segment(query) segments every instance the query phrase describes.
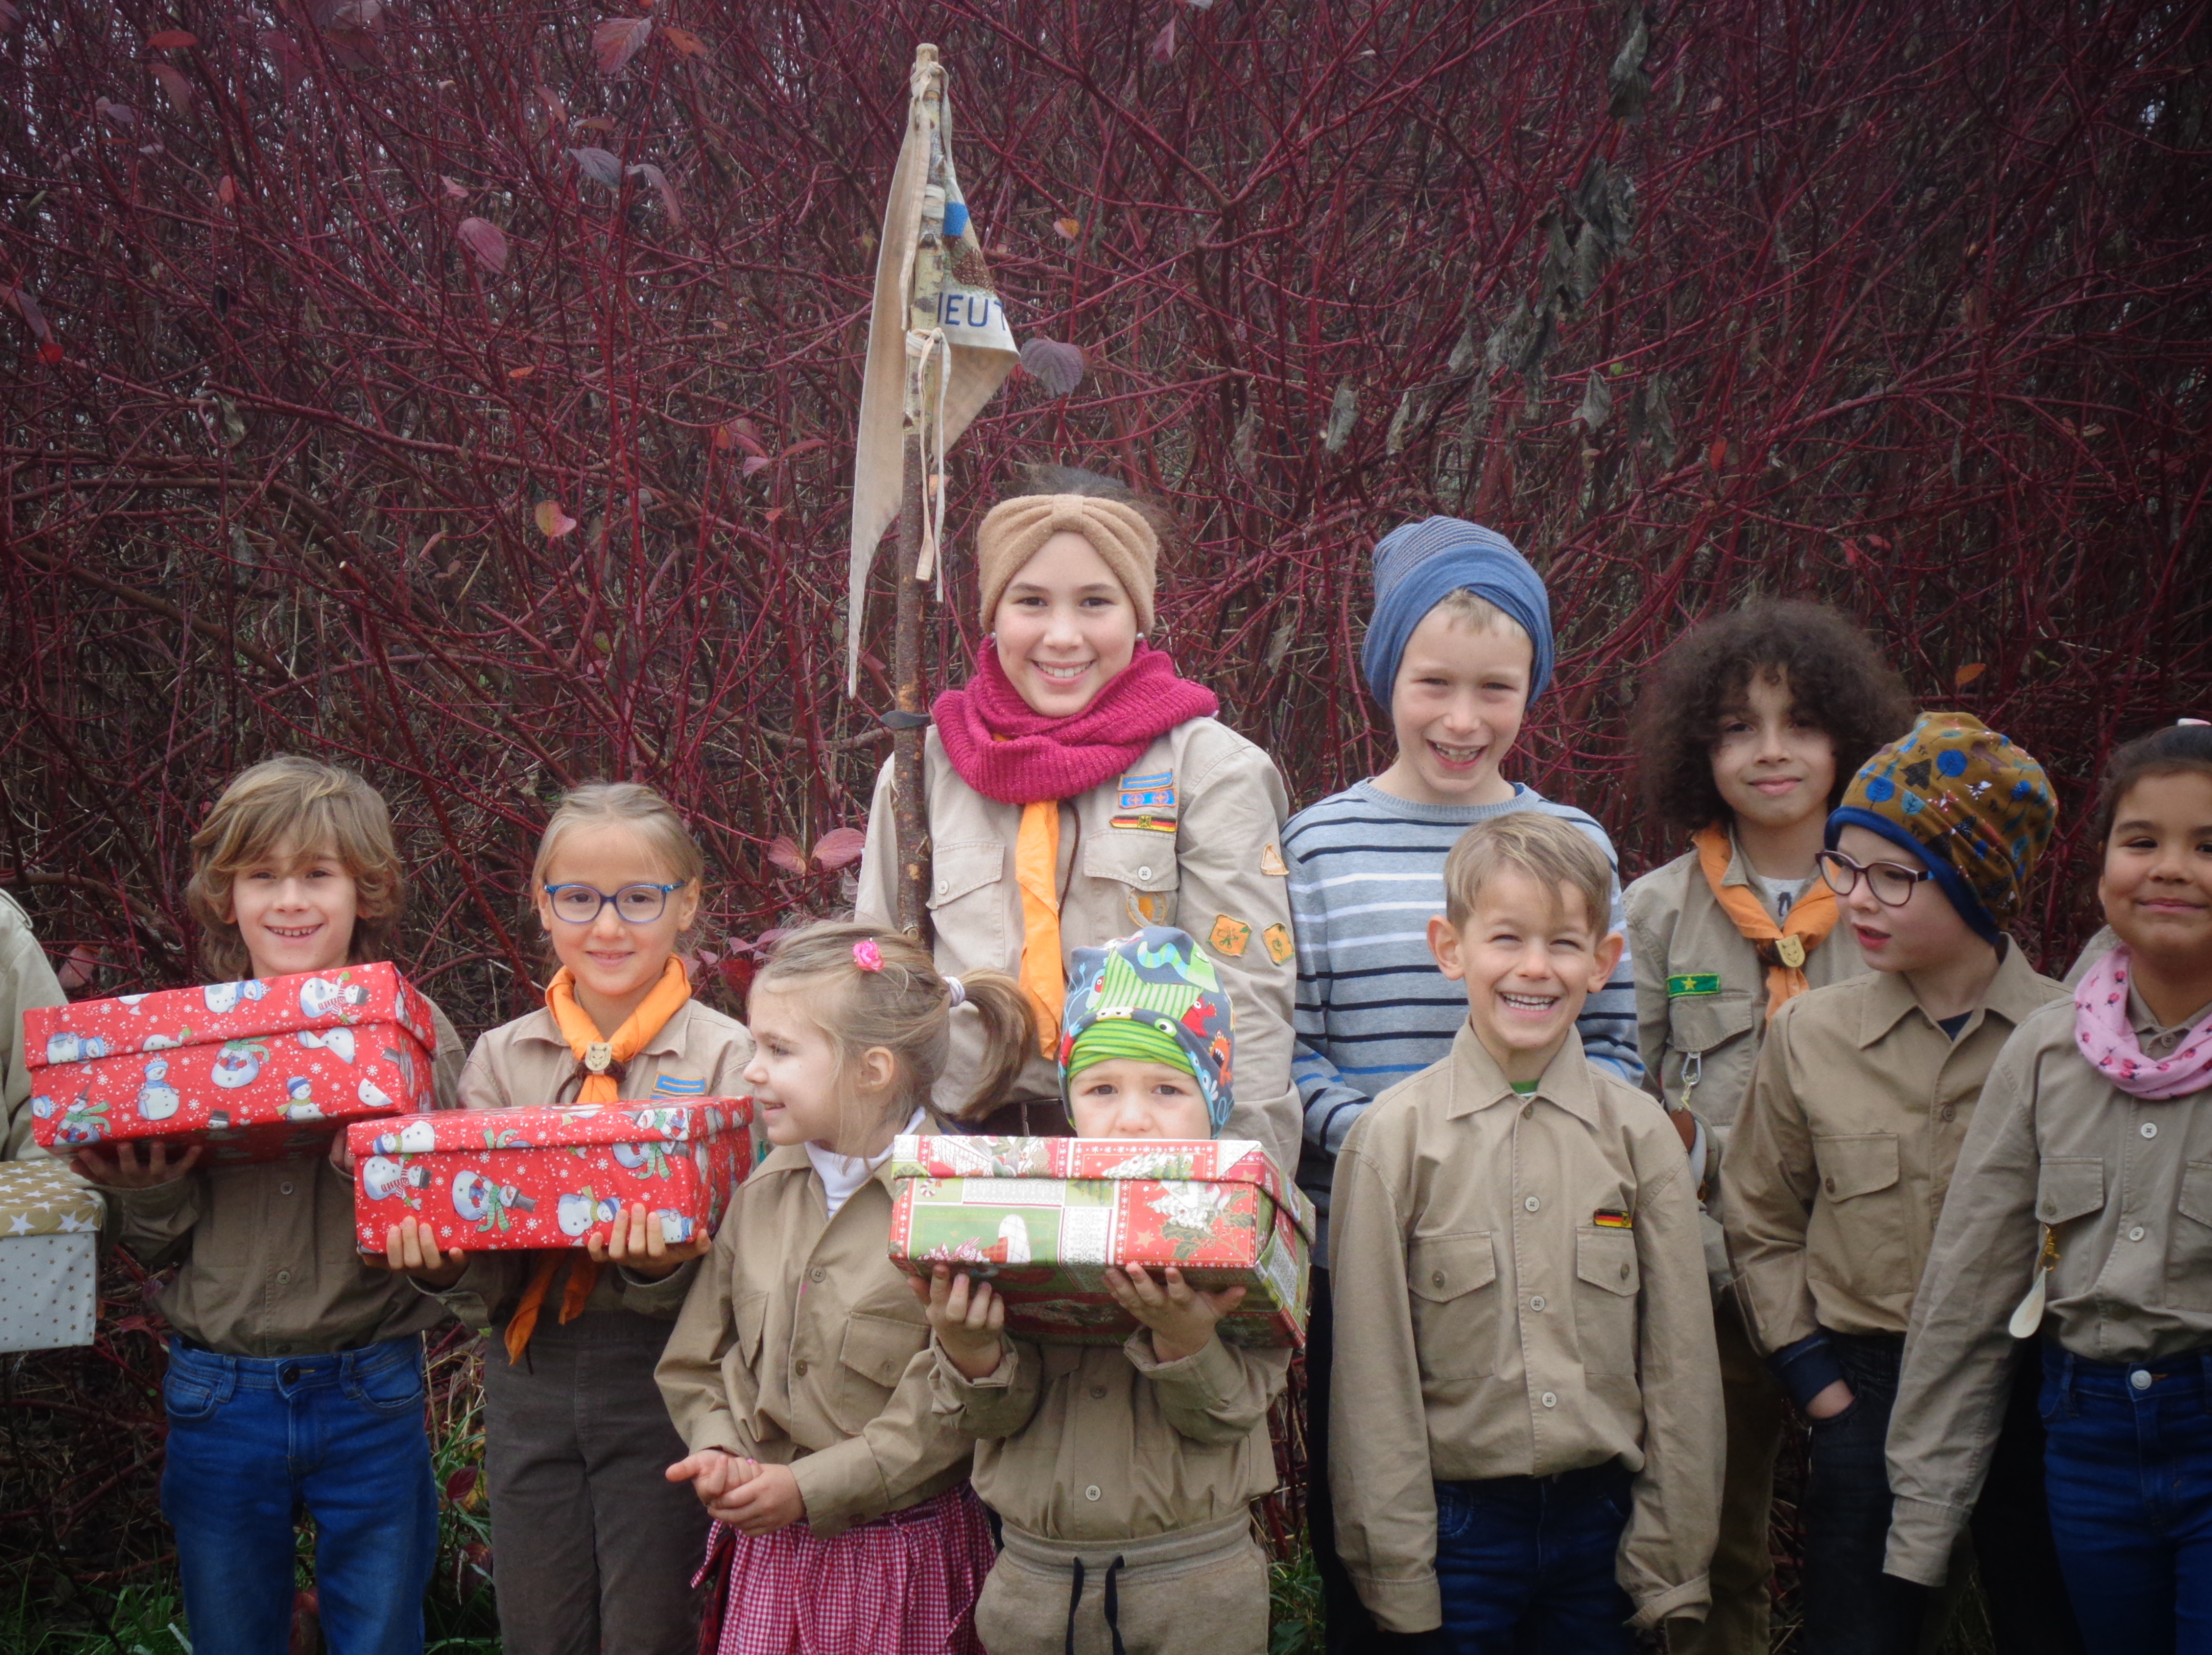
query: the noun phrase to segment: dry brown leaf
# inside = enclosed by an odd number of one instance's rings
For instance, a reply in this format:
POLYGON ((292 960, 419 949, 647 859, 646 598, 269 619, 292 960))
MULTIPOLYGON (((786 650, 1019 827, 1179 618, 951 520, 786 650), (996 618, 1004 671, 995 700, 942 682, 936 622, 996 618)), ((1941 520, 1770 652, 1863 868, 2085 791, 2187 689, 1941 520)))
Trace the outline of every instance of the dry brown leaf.
POLYGON ((807 863, 794 841, 787 835, 778 835, 771 842, 765 853, 768 861, 775 866, 794 873, 804 873, 807 868, 807 863))
POLYGON ((534 520, 538 529, 550 539, 558 538, 572 532, 578 526, 576 520, 568 516, 557 500, 548 499, 538 502, 534 512, 534 520))
POLYGON ((813 848, 812 859, 815 864, 824 870, 834 871, 848 866, 860 858, 866 849, 866 835, 859 830, 848 826, 836 829, 823 836, 813 848))
POLYGON ((1954 690, 1962 690, 1982 676, 1987 670, 1987 663, 1977 661, 1965 664, 1959 667, 1954 674, 1954 690))
POLYGON ((650 37, 653 27, 652 19, 641 17, 621 17, 603 21, 593 30, 592 47, 598 69, 603 75, 616 75, 641 50, 650 37))

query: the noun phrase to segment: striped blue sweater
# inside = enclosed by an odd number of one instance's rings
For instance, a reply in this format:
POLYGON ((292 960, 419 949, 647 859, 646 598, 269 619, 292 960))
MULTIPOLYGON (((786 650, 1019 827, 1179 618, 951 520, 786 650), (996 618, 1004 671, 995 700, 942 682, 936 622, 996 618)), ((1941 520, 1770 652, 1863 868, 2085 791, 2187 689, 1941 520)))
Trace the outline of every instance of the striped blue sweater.
MULTIPOLYGON (((1297 1180, 1325 1214, 1336 1153, 1367 1103, 1389 1086, 1446 1056, 1468 1009, 1464 989, 1440 975, 1426 943, 1426 922, 1443 910, 1442 869, 1449 849, 1469 824, 1516 811, 1536 810, 1569 820, 1593 837, 1615 865, 1611 928, 1626 934, 1617 855, 1601 825, 1589 815, 1516 783, 1513 799, 1494 806, 1431 806, 1396 799, 1364 780, 1298 812, 1283 832, 1298 964, 1293 1073, 1304 1111, 1304 1140, 1297 1180)), ((1640 1086, 1634 978, 1626 952, 1604 989, 1590 995, 1577 1025, 1587 1055, 1640 1086)))

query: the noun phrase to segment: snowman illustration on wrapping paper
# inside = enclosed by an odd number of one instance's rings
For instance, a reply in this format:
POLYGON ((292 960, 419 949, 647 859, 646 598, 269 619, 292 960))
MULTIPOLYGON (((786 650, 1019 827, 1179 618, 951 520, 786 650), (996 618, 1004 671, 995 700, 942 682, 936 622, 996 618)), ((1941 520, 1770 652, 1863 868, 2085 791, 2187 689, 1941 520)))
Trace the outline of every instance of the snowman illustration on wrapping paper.
POLYGON ((535 1197, 522 1193, 513 1184, 499 1185, 475 1170, 463 1170, 454 1175, 451 1188, 451 1202, 457 1214, 464 1220, 475 1225, 479 1232, 494 1229, 504 1233, 514 1226, 510 1211, 532 1212, 537 1203, 535 1197))
POLYGON ((611 1153, 617 1165, 626 1170, 664 1180, 672 1177, 667 1147, 662 1143, 651 1141, 641 1143, 617 1143, 611 1146, 611 1153))
POLYGON ((64 1030, 57 1031, 49 1037, 46 1061, 50 1064, 71 1063, 88 1061, 107 1056, 111 1049, 106 1039, 97 1036, 85 1036, 64 1030))
MULTIPOLYGON (((57 1143, 78 1147, 96 1142, 109 1135, 106 1099, 94 1102, 81 1091, 64 1110, 61 1110, 55 1135, 57 1143)), ((58 1107, 52 1097, 42 1095, 32 1099, 33 1116, 39 1118, 53 1118, 58 1107)))
POLYGON ((252 1084, 258 1076, 270 1055, 266 1044, 258 1041, 240 1039, 224 1042, 211 1065, 210 1078, 216 1086, 228 1089, 237 1089, 252 1084))
POLYGON ((588 1185, 580 1192, 561 1194, 556 1203, 556 1220, 562 1233, 573 1238, 581 1238, 597 1223, 612 1223, 620 1214, 620 1203, 613 1199, 597 1197, 588 1185))
POLYGON ((323 1111, 313 1096, 312 1080, 307 1076, 292 1076, 286 1079, 287 1100, 283 1106, 283 1117, 289 1122, 319 1121, 324 1118, 323 1111))
POLYGON ((298 997, 301 1012, 310 1019, 319 1019, 334 1013, 349 1019, 368 1003, 369 993, 366 986, 346 979, 311 977, 301 985, 298 997))
POLYGON ((356 1049, 356 1037, 352 1029, 341 1026, 327 1030, 303 1029, 296 1032, 297 1044, 303 1049, 325 1050, 349 1066, 355 1062, 356 1049))
POLYGON ((418 1118, 405 1123, 396 1130, 380 1133, 371 1144, 372 1153, 382 1156, 405 1153, 419 1153, 429 1152, 436 1147, 434 1128, 430 1121, 418 1118))
POLYGON ((381 1154, 374 1154, 362 1165, 362 1187, 372 1201, 380 1201, 398 1196, 410 1207, 419 1207, 421 1194, 428 1189, 432 1181, 430 1168, 422 1163, 404 1164, 381 1154))
POLYGON ((257 978, 241 981, 204 985, 203 995, 207 1009, 215 1014, 224 1014, 237 1009, 242 1002, 257 1002, 265 998, 268 991, 265 983, 257 978))
POLYGON ((180 1093, 165 1080, 169 1068, 166 1059, 156 1057, 145 1063, 143 1073, 143 1083, 137 1097, 137 1110, 142 1118, 151 1122, 167 1119, 177 1113, 181 1103, 180 1093))

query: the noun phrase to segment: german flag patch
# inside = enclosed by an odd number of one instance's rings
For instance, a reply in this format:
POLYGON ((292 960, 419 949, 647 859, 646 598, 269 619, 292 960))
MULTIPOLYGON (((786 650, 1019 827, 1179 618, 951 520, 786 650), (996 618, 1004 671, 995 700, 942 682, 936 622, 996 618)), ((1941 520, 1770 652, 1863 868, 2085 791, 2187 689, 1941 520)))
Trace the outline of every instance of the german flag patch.
POLYGON ((1622 1209, 1600 1208, 1594 1212, 1591 1222, 1595 1227, 1620 1230, 1633 1230, 1632 1217, 1622 1209))

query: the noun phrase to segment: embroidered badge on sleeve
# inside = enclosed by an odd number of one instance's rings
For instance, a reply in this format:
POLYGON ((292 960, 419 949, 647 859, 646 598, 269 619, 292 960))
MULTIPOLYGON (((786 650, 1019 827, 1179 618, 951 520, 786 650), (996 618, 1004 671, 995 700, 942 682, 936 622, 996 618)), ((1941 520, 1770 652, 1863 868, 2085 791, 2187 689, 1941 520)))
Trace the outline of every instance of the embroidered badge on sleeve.
POLYGON ((1247 923, 1224 914, 1216 916, 1207 940, 1214 952, 1231 958, 1242 957, 1252 936, 1252 928, 1247 923))
POLYGON ((1279 966, 1290 960, 1296 950, 1289 928, 1279 922, 1267 928, 1262 934, 1262 940, 1270 958, 1279 966))
POLYGON ((1714 995, 1721 992, 1721 980, 1717 973, 1689 973, 1672 976, 1667 979, 1667 989, 1669 998, 1714 995))

